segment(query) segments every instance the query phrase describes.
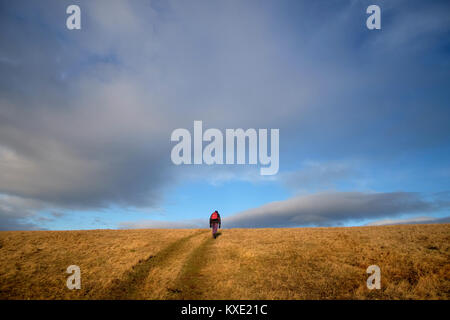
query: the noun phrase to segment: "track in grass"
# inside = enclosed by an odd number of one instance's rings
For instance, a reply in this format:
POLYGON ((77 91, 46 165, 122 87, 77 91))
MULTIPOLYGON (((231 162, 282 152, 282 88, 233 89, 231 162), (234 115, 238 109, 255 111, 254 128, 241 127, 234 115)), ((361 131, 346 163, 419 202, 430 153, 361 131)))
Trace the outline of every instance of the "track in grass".
POLYGON ((102 299, 143 299, 142 287, 152 268, 165 263, 169 259, 176 256, 183 249, 186 242, 195 237, 205 233, 203 230, 182 238, 172 243, 160 251, 155 255, 150 255, 147 259, 142 260, 126 273, 122 279, 116 279, 113 283, 101 296, 102 299))
POLYGON ((175 283, 173 288, 170 288, 168 293, 165 299, 180 300, 192 300, 201 299, 208 290, 208 275, 202 274, 201 270, 205 267, 208 259, 208 255, 212 253, 212 249, 211 247, 215 240, 209 237, 193 250, 193 251, 185 263, 182 270, 175 283))

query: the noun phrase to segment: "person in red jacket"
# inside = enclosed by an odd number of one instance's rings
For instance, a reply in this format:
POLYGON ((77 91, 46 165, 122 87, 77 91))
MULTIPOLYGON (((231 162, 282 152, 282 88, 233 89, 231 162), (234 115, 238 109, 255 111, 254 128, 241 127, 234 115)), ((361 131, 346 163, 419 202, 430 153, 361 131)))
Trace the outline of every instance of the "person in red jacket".
POLYGON ((210 217, 210 228, 212 228, 212 234, 213 238, 216 238, 216 235, 218 228, 221 228, 221 220, 220 215, 217 210, 213 212, 210 217))

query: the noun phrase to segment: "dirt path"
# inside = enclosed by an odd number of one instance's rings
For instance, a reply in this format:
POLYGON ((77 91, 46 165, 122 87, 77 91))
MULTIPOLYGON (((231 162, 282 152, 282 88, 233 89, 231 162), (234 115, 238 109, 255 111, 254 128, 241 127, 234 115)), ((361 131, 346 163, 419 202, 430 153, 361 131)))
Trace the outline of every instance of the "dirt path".
POLYGON ((206 265, 209 250, 214 241, 211 237, 210 232, 200 231, 182 238, 170 244, 155 255, 151 255, 146 259, 141 261, 131 269, 120 279, 116 279, 111 286, 102 293, 99 298, 104 299, 200 299, 207 288, 207 280, 205 276, 201 274, 201 269, 206 265))
POLYGON ((158 299, 158 294, 154 295, 150 293, 156 293, 162 289, 161 283, 155 283, 151 279, 168 281, 169 270, 176 260, 180 260, 180 254, 182 254, 190 247, 199 241, 205 233, 203 230, 182 238, 170 244, 155 255, 151 255, 146 259, 141 261, 131 269, 120 279, 116 279, 111 286, 102 293, 100 299, 158 299), (148 286, 149 282, 154 284, 153 288, 148 286))
POLYGON ((179 275, 174 283, 173 288, 170 288, 168 293, 163 299, 186 300, 202 299, 203 297, 208 291, 210 287, 208 284, 208 275, 202 272, 208 262, 208 257, 212 252, 212 246, 216 240, 210 237, 208 232, 208 237, 202 241, 202 243, 195 248, 187 258, 179 275))

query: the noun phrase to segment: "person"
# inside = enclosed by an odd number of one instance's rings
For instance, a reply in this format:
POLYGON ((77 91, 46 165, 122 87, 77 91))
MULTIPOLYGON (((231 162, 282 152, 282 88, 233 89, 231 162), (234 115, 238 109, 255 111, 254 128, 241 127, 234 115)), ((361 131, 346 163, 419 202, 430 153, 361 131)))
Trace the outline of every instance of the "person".
POLYGON ((213 238, 216 238, 218 228, 221 228, 221 220, 220 215, 216 209, 211 215, 210 218, 210 228, 212 228, 212 234, 213 238))

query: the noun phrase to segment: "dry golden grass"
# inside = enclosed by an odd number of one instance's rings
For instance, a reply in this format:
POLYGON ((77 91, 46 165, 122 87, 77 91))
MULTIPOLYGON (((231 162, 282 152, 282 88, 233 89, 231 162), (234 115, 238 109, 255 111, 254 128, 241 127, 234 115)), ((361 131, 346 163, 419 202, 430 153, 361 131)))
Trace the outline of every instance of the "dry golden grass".
POLYGON ((255 299, 450 299, 450 224, 436 225, 414 225, 371 227, 335 228, 261 229, 225 229, 215 241, 207 230, 121 230, 0 232, 0 299, 255 299), (80 266, 82 275, 82 290, 70 290, 66 288, 66 268, 73 264, 80 266), (381 290, 369 290, 366 285, 368 265, 379 265, 381 272, 381 290))
POLYGON ((233 296, 243 299, 448 299, 450 295, 450 262, 449 255, 450 225, 409 225, 400 226, 341 228, 267 229, 227 230, 212 249, 217 253, 203 271, 207 274, 214 274, 213 265, 220 265, 220 272, 214 276, 214 290, 209 291, 205 298, 214 298, 223 299, 233 296), (366 284, 367 276, 366 271, 367 267, 375 264, 381 268, 381 290, 368 290, 366 284))
POLYGON ((24 231, 0 232, 0 299, 86 299, 98 297, 115 279, 119 279, 129 270, 141 261, 158 252, 170 243, 187 236, 194 234, 197 230, 92 230, 88 231, 24 231), (65 283, 68 276, 66 270, 69 265, 77 265, 81 268, 82 284, 82 290, 68 290, 65 283))

